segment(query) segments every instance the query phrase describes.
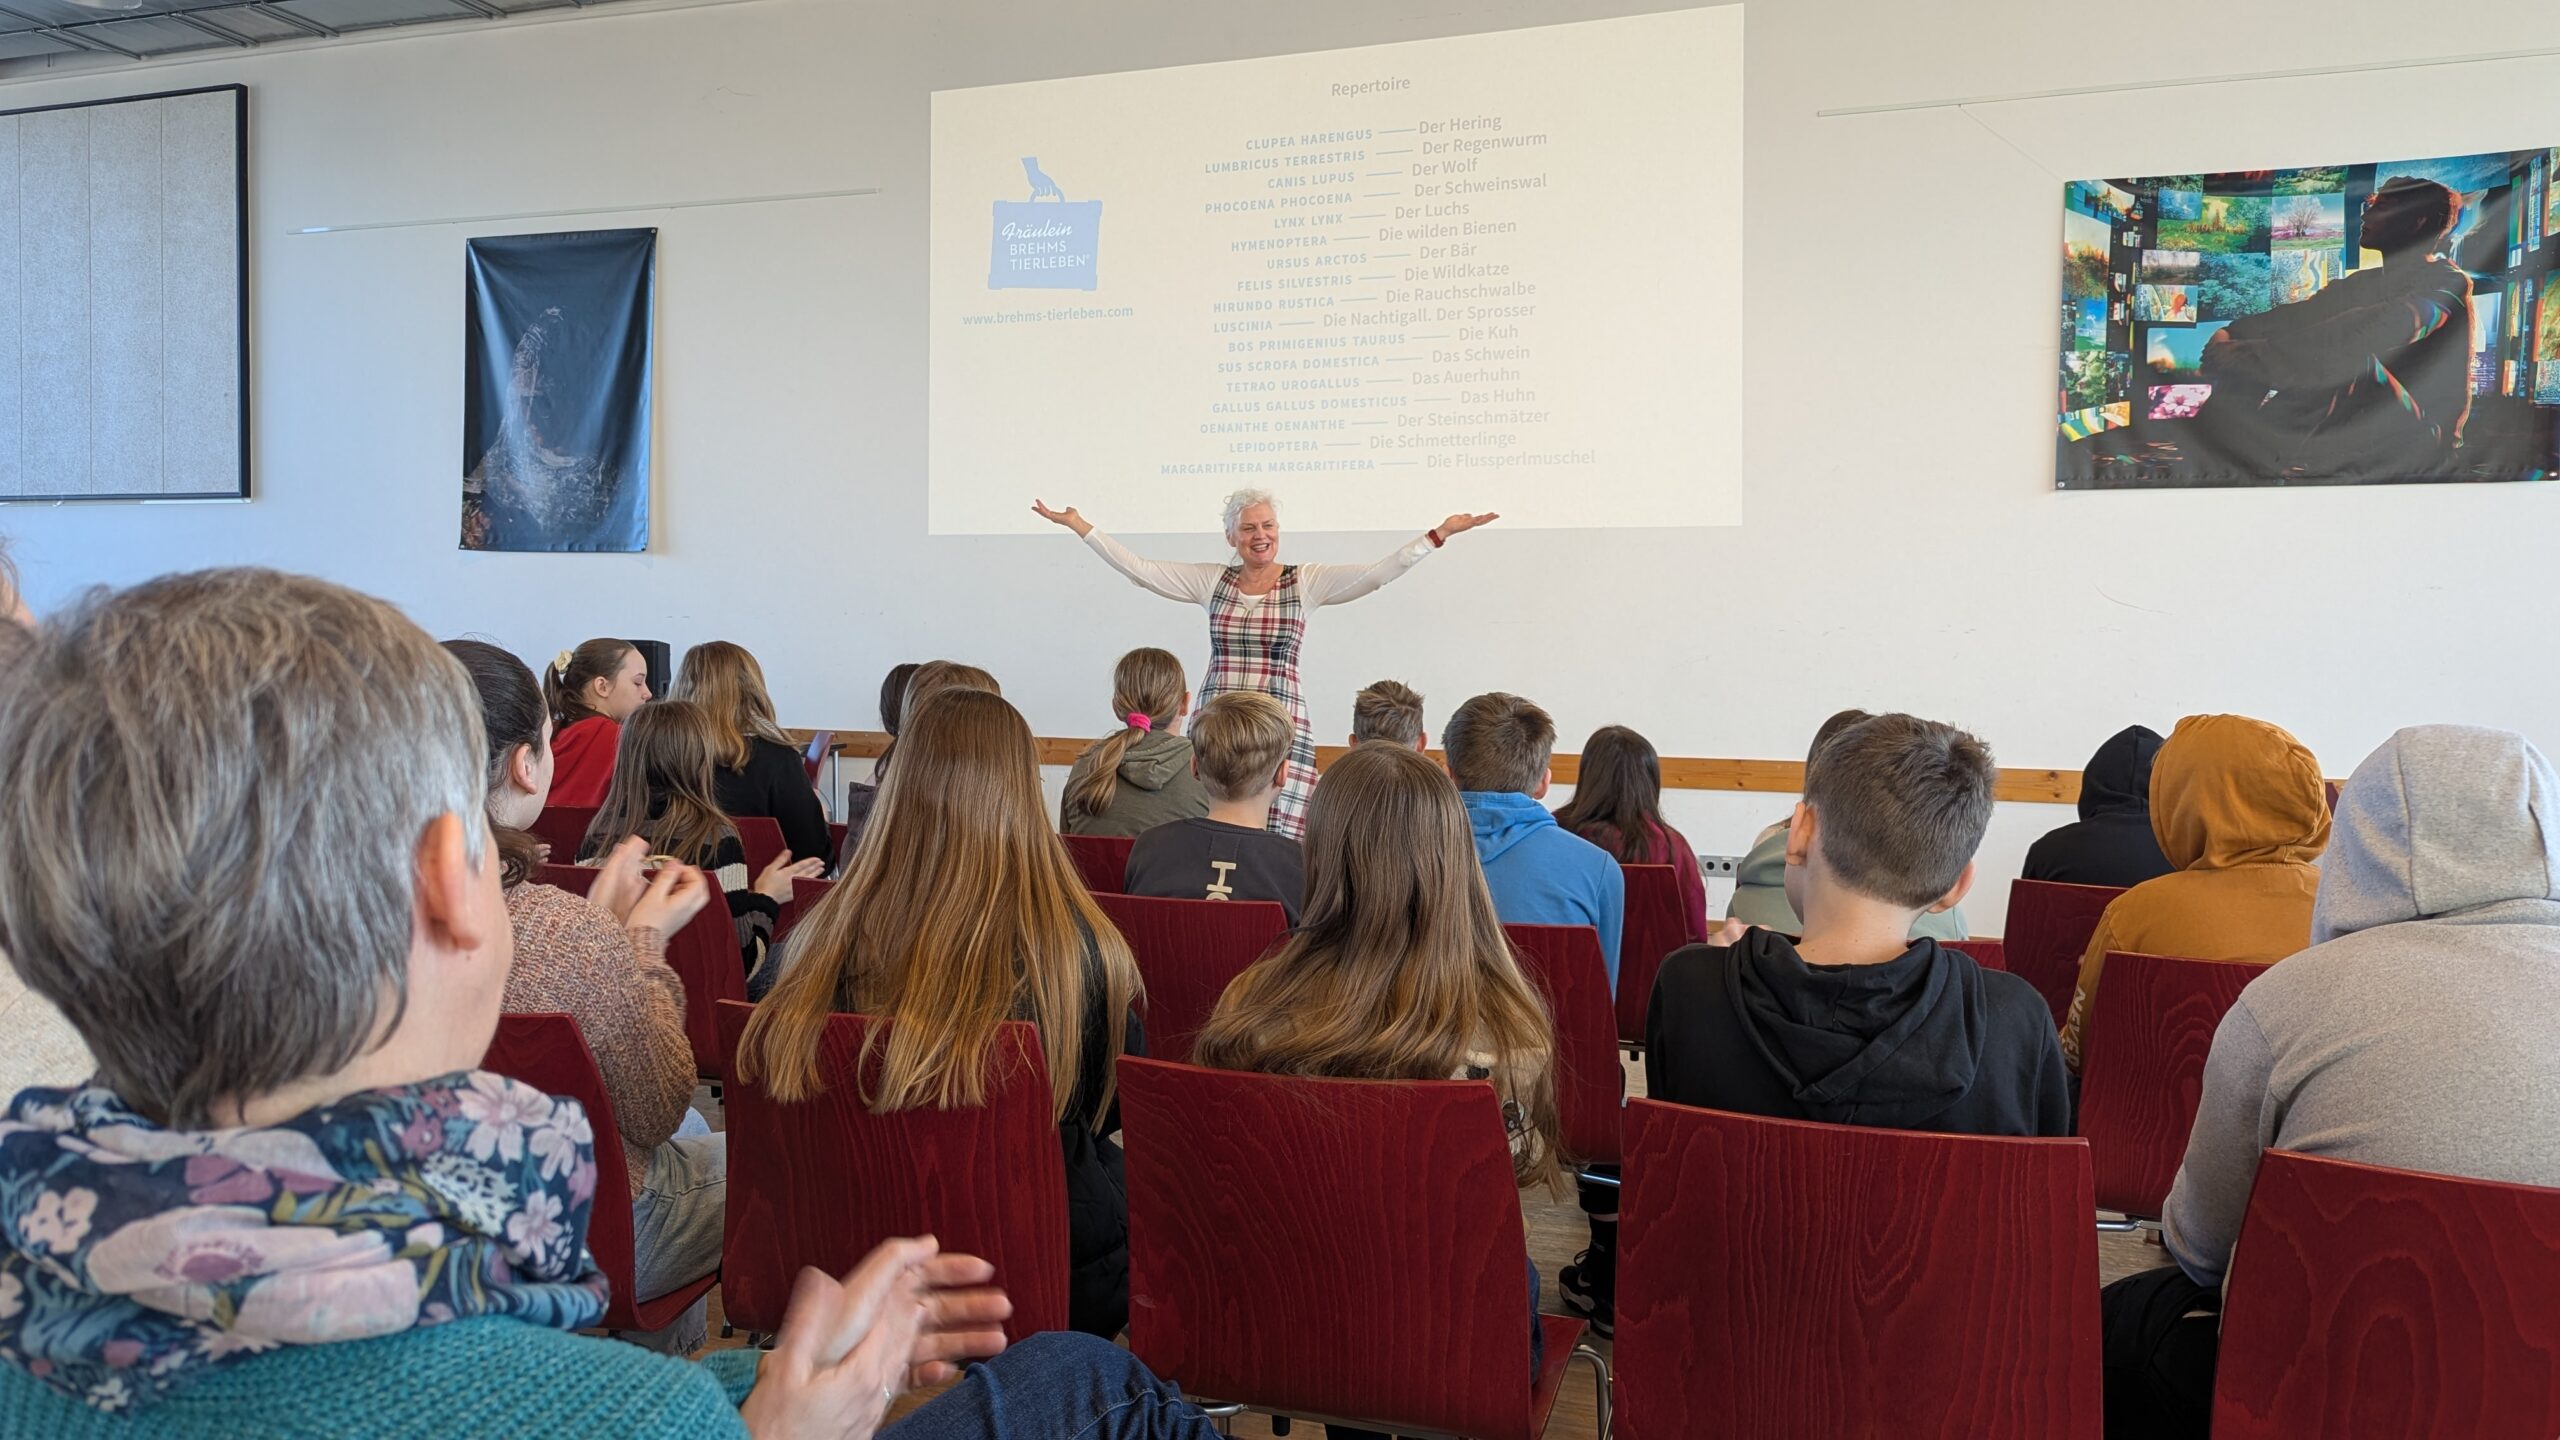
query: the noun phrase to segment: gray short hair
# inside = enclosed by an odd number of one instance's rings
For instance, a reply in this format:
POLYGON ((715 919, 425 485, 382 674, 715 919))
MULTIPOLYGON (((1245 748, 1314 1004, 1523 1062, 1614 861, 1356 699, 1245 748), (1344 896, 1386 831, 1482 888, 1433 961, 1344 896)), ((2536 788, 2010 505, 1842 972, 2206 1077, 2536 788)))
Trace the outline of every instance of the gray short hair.
POLYGON ((1276 519, 1279 507, 1277 499, 1271 492, 1257 488, 1243 488, 1230 493, 1224 501, 1222 535, 1232 535, 1240 522, 1243 511, 1255 505, 1269 505, 1273 510, 1276 519))
POLYGON ((426 825, 445 813, 463 817, 474 863, 487 846, 481 726, 476 695, 458 662, 390 605, 322 581, 249 568, 170 576, 116 593, 99 592, 43 625, 0 693, 0 942, 30 987, 62 1010, 97 1059, 99 1080, 153 1122, 187 1128, 210 1126, 213 1108, 342 1069, 363 1051, 388 1000, 394 1017, 405 1008, 417 848, 426 825))

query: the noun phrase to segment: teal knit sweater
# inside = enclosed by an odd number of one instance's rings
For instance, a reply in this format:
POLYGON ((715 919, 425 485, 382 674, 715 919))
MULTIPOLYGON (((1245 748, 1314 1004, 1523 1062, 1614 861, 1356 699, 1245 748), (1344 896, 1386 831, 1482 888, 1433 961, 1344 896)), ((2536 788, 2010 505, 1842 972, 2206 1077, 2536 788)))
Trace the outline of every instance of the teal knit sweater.
POLYGON ((575 1440, 579 1437, 662 1437, 666 1440, 741 1440, 747 1434, 735 1408, 753 1382, 756 1351, 718 1351, 699 1364, 658 1355, 622 1343, 571 1334, 504 1317, 477 1317, 370 1340, 285 1348, 218 1367, 166 1399, 133 1412, 108 1416, 61 1394, 12 1364, 0 1365, 0 1436, 43 1436, 53 1440, 144 1440, 148 1437, 258 1436, 294 1440, 575 1440))

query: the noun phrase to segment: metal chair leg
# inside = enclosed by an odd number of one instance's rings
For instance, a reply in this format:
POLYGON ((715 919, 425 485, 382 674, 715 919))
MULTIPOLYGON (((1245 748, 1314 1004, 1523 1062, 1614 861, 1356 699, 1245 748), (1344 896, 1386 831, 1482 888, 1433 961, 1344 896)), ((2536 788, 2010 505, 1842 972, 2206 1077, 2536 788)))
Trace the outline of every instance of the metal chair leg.
POLYGON ((1576 1346, 1567 1364, 1575 1360, 1585 1361, 1592 1367, 1595 1379, 1596 1415, 1596 1440, 1609 1440, 1612 1428, 1611 1374, 1608 1360, 1587 1344, 1576 1346))

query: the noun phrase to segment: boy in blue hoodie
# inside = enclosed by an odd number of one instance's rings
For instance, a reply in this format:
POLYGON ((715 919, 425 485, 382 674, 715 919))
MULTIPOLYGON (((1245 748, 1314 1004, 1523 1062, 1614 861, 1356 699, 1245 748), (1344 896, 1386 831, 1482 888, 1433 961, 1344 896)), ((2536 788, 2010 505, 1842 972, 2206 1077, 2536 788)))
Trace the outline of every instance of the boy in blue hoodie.
POLYGON ((1448 766, 1470 819, 1475 845, 1499 919, 1510 924, 1588 925, 1597 930, 1612 991, 1617 980, 1624 901, 1624 875, 1617 861, 1601 848, 1560 827, 1540 802, 1550 787, 1555 726, 1544 709, 1518 696, 1497 692, 1471 698, 1445 721, 1443 739, 1448 766))

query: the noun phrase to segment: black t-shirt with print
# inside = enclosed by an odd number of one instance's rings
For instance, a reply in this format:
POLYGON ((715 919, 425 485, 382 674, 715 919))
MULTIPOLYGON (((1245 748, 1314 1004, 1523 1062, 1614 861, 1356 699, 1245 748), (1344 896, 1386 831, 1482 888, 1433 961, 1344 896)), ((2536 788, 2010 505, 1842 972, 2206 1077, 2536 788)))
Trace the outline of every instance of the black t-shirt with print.
POLYGON ((1125 893, 1162 898, 1267 901, 1281 903, 1292 926, 1298 922, 1305 886, 1303 857, 1298 841, 1265 830, 1246 828, 1206 818, 1186 818, 1151 828, 1135 840, 1124 874, 1125 893))

